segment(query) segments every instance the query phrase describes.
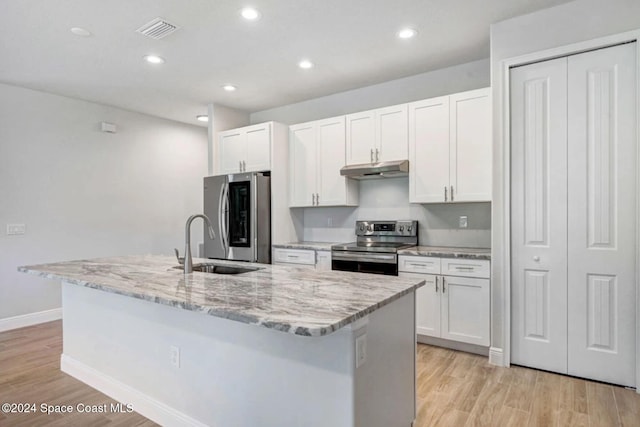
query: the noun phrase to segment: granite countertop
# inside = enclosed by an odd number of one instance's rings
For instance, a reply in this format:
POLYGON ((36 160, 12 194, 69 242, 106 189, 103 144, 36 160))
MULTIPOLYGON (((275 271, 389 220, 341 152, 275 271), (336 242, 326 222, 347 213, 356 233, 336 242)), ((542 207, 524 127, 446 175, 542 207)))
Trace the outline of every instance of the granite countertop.
POLYGON ((474 248, 452 247, 420 246, 416 246, 410 248, 398 250, 398 255, 407 255, 426 256, 448 258, 461 258, 468 259, 491 260, 491 248, 474 248))
MULTIPOLYGON (((226 261, 214 261, 226 265, 261 267, 261 270, 235 275, 225 275, 195 272, 187 275, 175 268, 176 262, 174 257, 148 255, 144 256, 128 256, 82 260, 18 267, 19 271, 47 278, 63 280, 69 283, 236 321, 304 336, 322 336, 337 330, 413 291, 425 283, 416 279, 347 272, 319 271, 298 267, 226 261)), ((193 259, 195 264, 212 260, 193 259)))
POLYGON ((324 250, 329 251, 331 250, 331 246, 337 244, 334 242, 319 242, 303 241, 301 242, 293 242, 273 245, 274 248, 292 249, 315 250, 324 250))

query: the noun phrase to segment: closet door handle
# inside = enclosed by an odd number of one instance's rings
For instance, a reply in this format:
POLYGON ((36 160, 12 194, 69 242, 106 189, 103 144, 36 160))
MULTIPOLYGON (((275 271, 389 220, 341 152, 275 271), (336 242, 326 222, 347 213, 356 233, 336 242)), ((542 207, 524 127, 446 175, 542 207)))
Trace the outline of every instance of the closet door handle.
POLYGON ((445 202, 448 201, 448 194, 447 196, 448 192, 447 194, 448 189, 447 191, 447 186, 445 186, 444 189, 444 200, 445 202))

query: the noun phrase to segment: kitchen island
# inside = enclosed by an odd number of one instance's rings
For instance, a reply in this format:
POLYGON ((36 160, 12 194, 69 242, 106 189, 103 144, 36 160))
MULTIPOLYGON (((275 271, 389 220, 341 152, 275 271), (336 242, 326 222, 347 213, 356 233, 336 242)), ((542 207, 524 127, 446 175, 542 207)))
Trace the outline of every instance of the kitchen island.
POLYGON ((83 260, 22 267, 18 270, 62 281, 63 335, 62 370, 123 403, 132 405, 136 411, 163 425, 257 426, 410 426, 415 416, 415 290, 425 283, 419 280, 366 274, 310 270, 303 268, 219 261, 224 265, 260 268, 237 276, 195 272, 188 275, 177 269, 175 259, 156 255, 83 260))

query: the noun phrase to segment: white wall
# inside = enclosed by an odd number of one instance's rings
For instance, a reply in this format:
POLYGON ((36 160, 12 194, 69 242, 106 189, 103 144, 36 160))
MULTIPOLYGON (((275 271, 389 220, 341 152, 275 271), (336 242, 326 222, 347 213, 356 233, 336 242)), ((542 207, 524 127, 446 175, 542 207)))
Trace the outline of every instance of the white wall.
POLYGON ((259 123, 274 120, 288 125, 363 111, 370 109, 382 107, 425 99, 489 86, 489 60, 486 59, 428 72, 361 88, 271 109, 253 113, 250 117, 252 123, 259 123))
MULTIPOLYGON (((202 211, 202 178, 207 174, 207 138, 206 129, 105 106, 7 85, 0 84, 0 319, 47 310, 60 307, 60 284, 16 272, 19 265, 112 255, 143 254, 171 254, 174 247, 184 249, 184 225, 188 215, 202 211), (6 236, 5 229, 7 223, 26 223, 26 235, 6 236), (115 123, 119 127, 116 134, 101 133, 100 121, 115 123)), ((193 246, 202 239, 202 225, 194 223, 193 246)))
POLYGON ((491 26, 491 56, 493 108, 494 155, 492 234, 492 346, 501 349, 505 344, 504 293, 504 281, 502 270, 508 257, 504 249, 504 184, 510 178, 503 173, 505 139, 503 120, 506 114, 503 102, 502 82, 505 77, 502 68, 502 61, 522 55, 633 30, 640 28, 640 0, 578 0, 562 5, 505 21, 491 26))
MULTIPOLYGON (((422 228, 419 237, 420 244, 450 246, 489 247, 491 203, 479 203, 427 205, 410 205, 408 199, 408 178, 360 182, 360 206, 356 208, 317 208, 295 209, 304 213, 304 233, 297 238, 301 240, 347 242, 355 239, 354 228, 356 219, 418 219, 422 228), (457 228, 458 218, 461 214, 469 216, 469 228, 462 230, 457 228), (327 224, 329 217, 333 225, 327 224)), ((489 59, 473 62, 374 85, 251 114, 251 123, 258 123, 272 120, 288 124, 293 124, 408 102, 489 86, 489 59)))

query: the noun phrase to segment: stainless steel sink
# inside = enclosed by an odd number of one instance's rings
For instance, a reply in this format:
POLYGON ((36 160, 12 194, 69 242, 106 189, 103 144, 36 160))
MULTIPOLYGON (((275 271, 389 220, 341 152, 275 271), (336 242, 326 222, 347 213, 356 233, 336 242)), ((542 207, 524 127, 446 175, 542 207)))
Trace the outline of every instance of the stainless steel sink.
MULTIPOLYGON (((240 274, 255 271, 262 269, 258 267, 240 267, 220 264, 214 263, 202 263, 198 264, 193 264, 193 271, 209 273, 220 274, 240 274)), ((174 267, 174 268, 183 270, 185 266, 182 265, 174 267)))

